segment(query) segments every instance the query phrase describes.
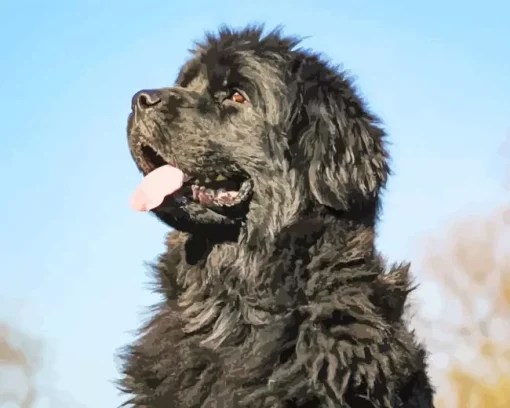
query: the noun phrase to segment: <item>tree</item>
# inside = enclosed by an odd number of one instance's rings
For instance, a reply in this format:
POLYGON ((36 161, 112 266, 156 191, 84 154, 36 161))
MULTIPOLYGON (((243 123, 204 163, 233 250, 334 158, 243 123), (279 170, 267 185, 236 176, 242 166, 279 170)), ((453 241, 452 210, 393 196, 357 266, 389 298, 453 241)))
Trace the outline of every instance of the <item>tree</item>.
POLYGON ((35 379, 39 360, 39 344, 33 340, 5 324, 0 323, 0 406, 4 406, 24 408, 29 408, 33 406, 36 398, 36 383, 35 379))
POLYGON ((438 397, 438 406, 465 408, 510 408, 510 224, 508 220, 508 209, 503 208, 486 217, 465 220, 455 223, 445 238, 434 238, 426 242, 423 268, 438 285, 443 304, 443 318, 436 320, 426 320, 427 336, 435 355, 442 354, 448 356, 449 362, 445 375, 438 377, 448 382, 448 387, 440 387, 442 391, 438 397))

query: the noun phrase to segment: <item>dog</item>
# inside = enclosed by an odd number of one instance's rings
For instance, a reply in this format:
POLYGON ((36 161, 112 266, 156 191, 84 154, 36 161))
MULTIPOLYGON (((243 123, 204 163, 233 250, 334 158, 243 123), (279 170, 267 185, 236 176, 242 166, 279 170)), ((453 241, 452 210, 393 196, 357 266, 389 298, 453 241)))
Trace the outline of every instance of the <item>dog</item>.
POLYGON ((283 35, 280 28, 266 34, 260 25, 240 29, 224 27, 195 44, 191 59, 181 69, 174 87, 139 91, 134 95, 128 123, 128 143, 133 160, 145 177, 130 202, 135 210, 149 211, 174 230, 167 237, 167 250, 153 266, 157 291, 163 299, 134 343, 123 350, 121 390, 130 396, 125 405, 141 408, 334 408, 432 408, 434 391, 427 372, 427 351, 417 340, 404 317, 409 293, 413 290, 407 263, 388 265, 374 247, 374 231, 378 217, 381 194, 390 172, 385 133, 381 121, 367 108, 348 75, 314 52, 299 48, 300 39, 283 35))

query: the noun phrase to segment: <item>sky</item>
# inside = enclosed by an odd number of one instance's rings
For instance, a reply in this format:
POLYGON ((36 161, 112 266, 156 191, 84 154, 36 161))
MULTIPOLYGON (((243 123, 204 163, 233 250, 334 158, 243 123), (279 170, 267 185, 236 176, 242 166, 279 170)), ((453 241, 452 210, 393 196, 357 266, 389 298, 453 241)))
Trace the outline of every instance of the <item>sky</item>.
MULTIPOLYGON (((129 156, 126 140, 126 123, 131 97, 138 89, 171 85, 193 42, 223 23, 240 27, 251 22, 265 22, 267 29, 282 24, 286 33, 307 37, 303 45, 323 53, 329 60, 344 65, 357 79, 357 84, 373 110, 384 120, 391 144, 393 175, 384 198, 377 247, 393 261, 416 259, 422 238, 441 230, 451 219, 485 212, 510 199, 503 186, 504 161, 499 150, 510 132, 510 3, 503 1, 364 1, 238 0, 177 2, 165 0, 0 1, 0 318, 41 339, 45 348, 43 386, 85 407, 103 408, 117 406, 124 400, 112 383, 118 377, 116 351, 134 338, 134 332, 148 315, 147 307, 159 300, 150 292, 145 263, 159 255, 167 228, 151 216, 131 212, 127 200, 141 178, 129 156)), ((424 308, 438 303, 434 291, 422 290, 424 308)), ((44 397, 36 408, 55 406, 44 397)))

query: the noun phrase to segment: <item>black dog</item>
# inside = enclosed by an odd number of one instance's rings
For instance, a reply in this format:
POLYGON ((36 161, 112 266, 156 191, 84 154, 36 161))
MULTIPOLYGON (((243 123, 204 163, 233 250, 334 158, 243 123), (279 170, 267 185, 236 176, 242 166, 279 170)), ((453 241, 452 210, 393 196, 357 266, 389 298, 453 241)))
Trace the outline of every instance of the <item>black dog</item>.
POLYGON ((154 267, 158 291, 165 297, 142 332, 140 339, 126 351, 122 389, 134 397, 126 404, 146 408, 214 407, 291 408, 347 407, 356 408, 432 408, 433 392, 426 371, 426 355, 402 317, 410 290, 408 265, 387 266, 374 247, 374 229, 377 219, 380 193, 389 174, 383 131, 377 118, 368 111, 348 78, 314 53, 295 48, 299 42, 276 31, 264 36, 257 26, 238 31, 225 28, 196 46, 193 57, 180 72, 175 87, 141 91, 134 96, 128 128, 130 150, 139 169, 147 176, 132 202, 138 210, 151 210, 175 231, 168 236, 168 250, 154 267))

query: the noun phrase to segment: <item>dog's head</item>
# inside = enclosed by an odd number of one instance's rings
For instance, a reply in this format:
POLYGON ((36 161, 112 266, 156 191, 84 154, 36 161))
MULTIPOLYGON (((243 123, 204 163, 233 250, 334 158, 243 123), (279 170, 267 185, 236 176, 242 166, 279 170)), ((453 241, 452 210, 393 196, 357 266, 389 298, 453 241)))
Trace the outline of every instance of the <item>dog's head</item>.
POLYGON ((379 192, 389 173, 383 132, 376 118, 369 113, 348 78, 341 72, 327 65, 319 56, 296 48, 298 40, 281 36, 277 30, 264 37, 260 28, 249 28, 241 31, 222 29, 217 36, 211 35, 193 51, 193 57, 182 69, 174 87, 140 91, 133 98, 128 130, 130 150, 138 167, 146 177, 145 199, 138 195, 138 208, 150 209, 162 220, 180 231, 212 235, 231 230, 233 234, 250 221, 262 223, 264 217, 273 217, 273 223, 315 209, 331 210, 346 215, 365 212, 369 218, 375 217, 379 192))

